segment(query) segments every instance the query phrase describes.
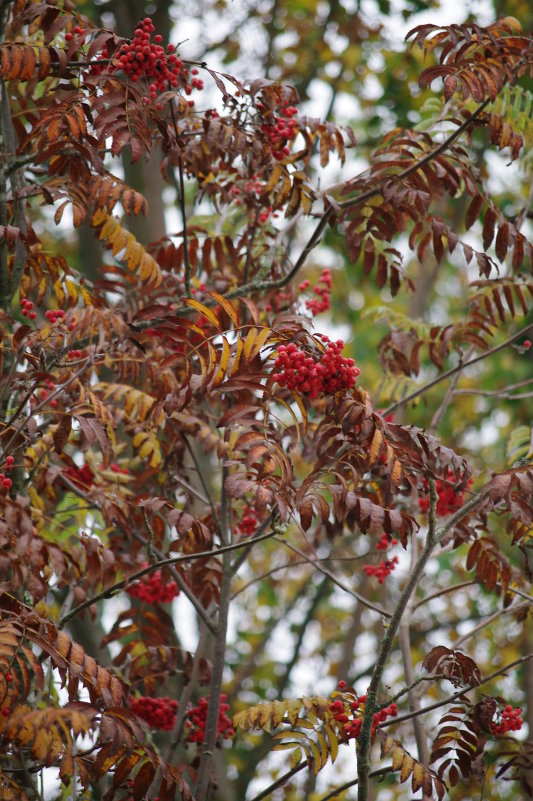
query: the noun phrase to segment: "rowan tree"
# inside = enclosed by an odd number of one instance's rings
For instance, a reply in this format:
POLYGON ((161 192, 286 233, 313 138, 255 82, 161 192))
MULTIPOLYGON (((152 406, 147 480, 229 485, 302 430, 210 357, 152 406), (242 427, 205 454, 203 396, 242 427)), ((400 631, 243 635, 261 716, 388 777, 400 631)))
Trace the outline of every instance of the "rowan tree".
MULTIPOLYGON (((82 4, 17 0, 1 4, 0 349, 0 783, 2 799, 84 798, 141 800, 330 799, 353 791, 358 797, 460 799, 484 792, 495 797, 533 797, 531 733, 533 714, 530 637, 532 496, 530 400, 532 264, 529 152, 533 39, 513 16, 489 24, 419 25, 409 32, 403 55, 411 110, 360 144, 352 127, 313 117, 305 109, 314 70, 288 72, 291 62, 270 29, 265 75, 232 76, 190 56, 147 16, 122 36, 80 13, 82 4), (174 190, 180 229, 161 236, 162 221, 129 172, 130 163, 159 176, 174 190), (491 154, 527 177, 505 192, 489 172, 491 154), (100 245, 88 268, 78 249, 89 230, 100 245), (353 325, 348 345, 334 333, 331 310, 353 325), (325 186, 325 169, 339 168, 339 180, 325 186), (59 771, 58 787, 47 784, 52 767, 59 771)), ((377 41, 381 31, 361 18, 351 61, 366 38, 377 41)), ((345 10, 331 5, 328 22, 349 29, 345 10)), ((314 75, 327 73, 328 47, 318 50, 314 75)), ((342 58, 334 94, 351 88, 342 58)), ((305 39, 313 25, 304 13, 300 33, 305 39)))

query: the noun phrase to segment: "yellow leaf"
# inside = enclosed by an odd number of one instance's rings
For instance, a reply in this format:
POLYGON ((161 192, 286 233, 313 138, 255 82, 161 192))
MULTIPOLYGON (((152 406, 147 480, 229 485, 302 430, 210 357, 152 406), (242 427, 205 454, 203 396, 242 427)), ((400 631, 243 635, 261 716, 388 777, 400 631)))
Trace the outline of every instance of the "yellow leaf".
POLYGON ((184 298, 183 302, 192 308, 196 309, 199 313, 206 317, 219 332, 221 329, 220 322, 212 310, 203 304, 196 300, 191 298, 184 298))
POLYGON ((414 758, 405 752, 401 767, 400 776, 400 781, 403 782, 410 776, 413 769, 415 762, 414 758))
POLYGON ((225 311, 233 322, 235 326, 239 326, 239 317, 237 311, 229 301, 221 295, 213 291, 210 291, 209 294, 225 311))
POLYGON ((370 448, 369 455, 369 466, 372 466, 378 458, 383 440, 383 436, 379 428, 376 428, 373 436, 370 448))
POLYGON ((212 387, 216 387, 221 383, 225 376, 229 361, 231 348, 229 343, 226 337, 222 335, 223 347, 220 357, 218 370, 214 376, 212 383, 212 387))

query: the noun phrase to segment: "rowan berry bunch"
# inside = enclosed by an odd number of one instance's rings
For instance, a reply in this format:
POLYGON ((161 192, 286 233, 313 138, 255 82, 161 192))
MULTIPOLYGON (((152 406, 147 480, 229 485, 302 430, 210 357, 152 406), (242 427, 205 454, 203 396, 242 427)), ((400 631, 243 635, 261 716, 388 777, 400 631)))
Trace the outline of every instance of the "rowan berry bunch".
MULTIPOLYGON (((55 390, 55 385, 50 379, 46 379, 45 382, 47 389, 44 388, 39 390, 37 394, 32 396, 30 399, 30 405, 33 406, 40 402, 47 400, 49 395, 51 391, 55 390)), ((57 398, 52 398, 49 403, 52 408, 57 407, 58 403, 57 398)))
MULTIPOLYGON (((445 479, 437 479, 436 484, 438 499, 436 508, 436 512, 439 517, 450 515, 459 509, 463 504, 466 489, 470 487, 472 482, 471 478, 468 482, 465 489, 458 491, 453 484, 455 479, 452 471, 448 469, 445 479)), ((422 512, 427 512, 429 509, 429 501, 427 480, 423 479, 424 494, 418 500, 419 507, 422 512)))
POLYGON ((167 697, 140 696, 131 702, 130 707, 133 712, 141 718, 153 729, 159 729, 165 731, 170 731, 173 729, 177 713, 178 703, 176 700, 171 700, 167 697))
POLYGON ((10 472, 13 468, 14 464, 14 457, 10 455, 7 456, 3 465, 2 466, 2 472, 0 472, 0 488, 4 490, 9 490, 12 486, 13 483, 11 478, 5 475, 10 472))
MULTIPOLYGON (((330 305, 331 285, 332 281, 329 269, 324 269, 317 283, 313 288, 313 293, 318 297, 307 299, 305 302, 306 309, 311 312, 312 316, 330 309, 330 305)), ((305 280, 299 284, 299 290, 303 292, 309 288, 310 284, 310 280, 305 280)))
MULTIPOLYGON (((357 739, 360 734, 367 695, 358 696, 352 688, 348 688, 346 682, 341 680, 338 684, 338 690, 331 695, 336 699, 328 706, 339 726, 342 732, 348 740, 353 738, 357 739)), ((371 731, 372 737, 380 724, 390 717, 397 716, 397 705, 393 703, 374 714, 371 731)))
POLYGON ((380 539, 376 545, 377 550, 385 551, 394 546, 398 544, 398 540, 394 538, 389 539, 386 533, 383 533, 380 539))
POLYGON ((392 573, 399 561, 398 557, 395 556, 391 559, 384 560, 376 565, 365 565, 363 569, 367 576, 375 576, 378 580, 379 584, 383 584, 387 577, 392 573))
MULTIPOLYGON (((289 101, 284 101, 279 108, 279 114, 271 114, 272 119, 263 123, 260 127, 261 131, 266 134, 270 142, 270 149, 272 154, 278 161, 290 155, 290 149, 289 145, 295 138, 298 132, 297 125, 294 118, 298 111, 296 107, 289 105, 289 101)), ((258 103, 257 107, 261 112, 264 108, 263 103, 258 103)))
MULTIPOLYGON (((126 591, 130 596, 151 604, 164 603, 170 603, 179 593, 179 589, 174 579, 164 584, 162 580, 161 571, 155 571, 152 573, 148 574, 127 588, 126 591)), ((146 562, 143 567, 147 566, 146 562)))
POLYGON ((64 475, 69 478, 72 483, 84 490, 88 489, 93 486, 94 474, 88 464, 86 463, 81 467, 69 467, 63 471, 64 475))
POLYGON ((243 511, 241 519, 236 529, 244 536, 252 536, 256 530, 259 522, 259 519, 255 510, 253 507, 246 505, 243 511))
POLYGON ((278 355, 274 363, 279 372, 272 373, 272 379, 281 386, 308 396, 312 399, 325 395, 352 388, 355 383, 360 371, 356 366, 353 359, 343 357, 341 353, 345 343, 341 340, 332 343, 326 335, 319 336, 326 346, 318 360, 302 350, 293 343, 278 346, 278 355))
POLYGON ((521 729, 523 722, 523 720, 521 716, 522 712, 521 708, 514 708, 509 705, 507 705, 497 713, 497 719, 491 723, 491 732, 495 735, 502 735, 510 731, 517 731, 521 729))
POLYGON ((63 322, 66 315, 64 310, 48 310, 45 312, 45 316, 51 325, 59 324, 63 322))
MULTIPOLYGON (((209 697, 204 697, 199 700, 198 704, 189 710, 185 726, 187 743, 203 743, 205 738, 205 731, 208 707, 209 701, 209 697)), ((217 739, 231 739, 235 734, 231 719, 225 714, 229 710, 229 706, 226 702, 227 696, 222 693, 219 714, 217 734, 217 739)))
MULTIPOLYGON (((135 30, 133 40, 121 46, 106 69, 111 73, 122 70, 134 84, 143 79, 148 82, 148 94, 143 100, 147 104, 155 101, 158 95, 170 89, 182 89, 188 97, 194 89, 203 90, 203 81, 197 77, 199 71, 194 68, 189 71, 175 53, 175 46, 170 44, 165 48, 162 44, 162 36, 157 34, 152 38, 155 28, 149 16, 140 22, 135 30)), ((93 74, 99 74, 106 68, 97 61, 108 61, 110 57, 106 46, 92 68, 93 74)), ((194 107, 194 101, 188 100, 189 107, 194 107)))
POLYGON ((27 317, 31 320, 35 320, 37 316, 36 312, 34 310, 34 303, 25 298, 21 299, 21 305, 22 309, 21 312, 22 316, 27 317))

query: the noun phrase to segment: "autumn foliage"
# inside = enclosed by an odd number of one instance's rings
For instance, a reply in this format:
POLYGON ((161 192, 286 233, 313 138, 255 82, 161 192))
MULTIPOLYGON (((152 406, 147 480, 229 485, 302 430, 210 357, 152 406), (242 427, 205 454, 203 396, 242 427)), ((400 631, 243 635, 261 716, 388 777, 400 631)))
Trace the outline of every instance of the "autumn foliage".
MULTIPOLYGON (((75 3, 16 1, 2 5, 0 220, 0 794, 5 800, 37 798, 40 779, 59 769, 58 798, 153 801, 243 798, 254 775, 285 799, 334 797, 344 781, 331 767, 348 751, 349 782, 366 801, 373 774, 383 778, 393 798, 464 798, 490 780, 494 797, 533 797, 533 752, 522 727, 528 702, 520 685, 530 613, 533 473, 529 428, 517 430, 507 463, 486 465, 467 441, 456 443, 440 422, 462 392, 473 391, 467 368, 483 370, 504 352, 519 363, 530 345, 533 247, 527 212, 501 206, 477 161, 479 144, 513 162, 523 158, 527 134, 510 108, 533 74, 533 40, 512 17, 490 24, 420 25, 406 39, 419 62, 419 91, 432 91, 440 109, 426 124, 383 132, 364 171, 349 167, 359 149, 353 129, 307 115, 292 85, 255 75, 243 80, 188 59, 145 18, 126 40, 81 15, 75 3), (369 351, 358 344, 372 327, 362 319, 351 343, 334 335, 329 315, 340 306, 343 257, 363 287, 387 300, 387 329, 369 351), (152 242, 139 241, 130 228, 151 210, 143 194, 124 180, 122 164, 148 162, 174 190, 181 230, 152 242), (423 276, 410 270, 410 260, 462 275, 462 308, 439 325, 410 319, 398 305, 419 292, 423 276), (300 692, 291 677, 312 622, 319 626, 324 674, 313 691, 300 692), (88 229, 101 248, 94 281, 82 273, 68 237, 88 229), (506 664, 497 660, 500 619, 505 615, 521 643, 506 664), (287 630, 281 655, 269 641, 273 629, 296 609, 302 614, 287 630), (373 638, 372 665, 362 665, 353 647, 363 635, 373 638), (467 653, 477 626, 491 637, 486 651, 467 653), (271 773, 271 751, 290 751, 281 775, 271 773), (327 165, 341 169, 340 180, 327 189, 320 174, 327 165), (340 651, 352 641, 342 675, 340 651), (353 603, 348 614, 335 593, 353 603), (446 633, 431 639, 445 617, 446 633), (191 627, 196 646, 185 647, 191 627), (308 775, 305 794, 297 776, 308 775)), ((487 390, 488 414, 497 408, 498 394, 487 390)))

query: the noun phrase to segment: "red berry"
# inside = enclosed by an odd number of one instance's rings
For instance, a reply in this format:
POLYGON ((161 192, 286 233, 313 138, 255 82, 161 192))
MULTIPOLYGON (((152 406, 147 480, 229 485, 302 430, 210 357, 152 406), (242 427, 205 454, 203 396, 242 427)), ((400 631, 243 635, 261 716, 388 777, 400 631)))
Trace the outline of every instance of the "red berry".
POLYGON ((11 683, 13 681, 13 677, 11 671, 10 673, 9 671, 5 673, 5 679, 7 683, 11 683))

